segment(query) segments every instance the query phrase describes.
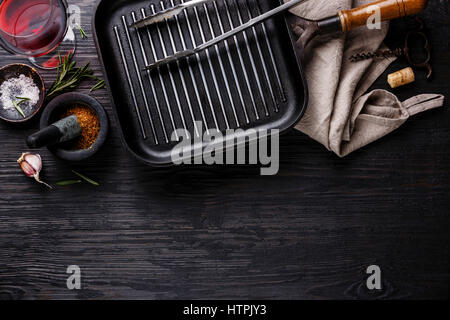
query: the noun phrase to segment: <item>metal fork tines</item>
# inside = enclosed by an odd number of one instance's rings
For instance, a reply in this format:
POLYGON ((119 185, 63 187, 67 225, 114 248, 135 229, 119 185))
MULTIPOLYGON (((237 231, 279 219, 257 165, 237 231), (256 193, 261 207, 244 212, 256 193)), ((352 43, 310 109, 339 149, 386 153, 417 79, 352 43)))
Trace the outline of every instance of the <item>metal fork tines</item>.
MULTIPOLYGON (((259 24, 300 4, 304 2, 311 1, 309 0, 290 0, 256 17, 252 18, 248 21, 244 23, 242 23, 237 27, 230 30, 216 37, 214 37, 208 41, 204 42, 200 45, 191 49, 181 51, 173 55, 160 60, 153 63, 144 68, 152 69, 162 65, 168 64, 180 59, 186 58, 193 54, 198 53, 206 49, 219 44, 233 36, 245 31, 259 24)), ((196 7, 194 5, 194 9, 197 13, 196 7)))
POLYGON ((173 5, 173 3, 171 8, 164 9, 157 13, 142 19, 133 23, 130 27, 140 28, 164 21, 165 19, 169 19, 176 16, 184 10, 191 7, 200 5, 204 3, 213 1, 215 0, 191 0, 186 3, 182 3, 177 5, 173 5))
POLYGON ((123 47, 117 26, 114 26, 113 28, 120 53, 122 62, 124 67, 127 80, 129 86, 133 101, 133 103, 141 131, 143 139, 147 139, 147 136, 138 104, 137 99, 134 88, 131 78, 130 73, 125 56, 124 50, 123 47))

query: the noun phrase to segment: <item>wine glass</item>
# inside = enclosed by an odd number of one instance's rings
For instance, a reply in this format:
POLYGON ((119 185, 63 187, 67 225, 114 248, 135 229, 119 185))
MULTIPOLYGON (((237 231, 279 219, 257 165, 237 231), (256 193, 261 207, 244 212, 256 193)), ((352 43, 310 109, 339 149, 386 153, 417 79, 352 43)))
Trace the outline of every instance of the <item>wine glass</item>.
POLYGON ((13 54, 20 56, 28 57, 31 62, 38 67, 46 69, 51 69, 56 68, 59 62, 59 55, 63 56, 75 52, 75 35, 68 23, 69 17, 65 0, 3 0, 0 5, 0 44, 4 49, 13 54))

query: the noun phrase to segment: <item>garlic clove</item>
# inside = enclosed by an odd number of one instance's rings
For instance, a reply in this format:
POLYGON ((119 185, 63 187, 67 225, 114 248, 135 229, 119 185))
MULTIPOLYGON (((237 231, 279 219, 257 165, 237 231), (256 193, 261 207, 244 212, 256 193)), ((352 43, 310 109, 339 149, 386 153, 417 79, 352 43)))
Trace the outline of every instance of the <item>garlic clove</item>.
POLYGON ((26 176, 33 178, 38 182, 45 185, 46 186, 51 189, 52 189, 52 187, 46 183, 40 180, 39 174, 42 169, 42 160, 39 154, 23 153, 21 157, 17 160, 22 170, 26 176))
POLYGON ((25 162, 26 162, 33 168, 36 173, 39 173, 42 169, 42 161, 40 155, 36 154, 26 154, 24 157, 25 162))
POLYGON ((26 176, 31 177, 35 177, 33 176, 37 173, 36 172, 34 169, 28 162, 24 161, 20 163, 20 166, 22 170, 25 174, 26 176))

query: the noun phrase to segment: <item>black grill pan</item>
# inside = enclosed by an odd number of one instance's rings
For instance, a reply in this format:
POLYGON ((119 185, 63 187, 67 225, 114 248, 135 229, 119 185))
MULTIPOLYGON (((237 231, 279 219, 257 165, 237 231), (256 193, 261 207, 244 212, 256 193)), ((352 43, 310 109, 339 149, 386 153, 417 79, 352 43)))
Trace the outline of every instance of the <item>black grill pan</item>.
POLYGON ((250 19, 250 15, 254 16, 280 5, 280 0, 226 0, 228 6, 221 0, 204 8, 192 9, 174 19, 138 31, 127 27, 136 19, 152 14, 152 10, 159 11, 181 0, 159 2, 154 0, 102 0, 97 3, 93 19, 93 26, 96 44, 113 105, 113 110, 121 132, 122 140, 129 151, 149 165, 171 165, 171 151, 178 142, 171 140, 174 129, 187 129, 193 137, 208 130, 217 129, 224 133, 229 129, 279 129, 282 133, 295 125, 304 113, 307 103, 307 86, 293 36, 285 18, 281 15, 238 36, 236 40, 232 38, 217 47, 210 50, 199 55, 199 61, 194 57, 177 65, 166 66, 148 73, 142 69, 146 64, 155 60, 153 53, 160 59, 165 54, 174 54, 173 45, 177 51, 197 45, 250 19))

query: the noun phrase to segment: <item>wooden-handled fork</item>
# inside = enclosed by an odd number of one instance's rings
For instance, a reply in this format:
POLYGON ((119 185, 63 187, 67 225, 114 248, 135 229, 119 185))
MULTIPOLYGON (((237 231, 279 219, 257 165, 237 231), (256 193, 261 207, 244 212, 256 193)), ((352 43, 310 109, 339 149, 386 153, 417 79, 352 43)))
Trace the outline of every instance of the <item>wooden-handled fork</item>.
POLYGON ((370 23, 386 21, 411 15, 418 14, 426 8, 428 0, 379 0, 357 8, 339 11, 337 15, 317 21, 308 20, 300 17, 295 17, 295 24, 300 26, 304 30, 301 35, 298 43, 302 49, 306 47, 310 40, 316 35, 335 32, 347 32, 358 27, 368 26, 370 23))
MULTIPOLYGON (((321 34, 335 32, 346 32, 358 27, 366 25, 374 18, 380 20, 380 22, 419 13, 426 7, 427 0, 380 0, 356 9, 340 11, 337 15, 317 21, 310 20, 299 17, 295 17, 295 25, 299 25, 303 30, 298 43, 300 50, 304 48, 314 36, 321 34)), ((227 39, 276 15, 309 0, 291 0, 276 8, 259 16, 254 18, 240 26, 192 49, 181 51, 173 55, 157 61, 150 65, 146 66, 146 69, 152 69, 160 66, 189 56, 227 39)), ((178 11, 170 10, 161 13, 166 16, 168 13, 172 14, 178 14, 178 11)), ((159 22, 157 15, 151 19, 159 22)), ((148 25, 148 21, 142 21, 142 25, 148 25)), ((198 1, 192 1, 193 4, 198 1)))

